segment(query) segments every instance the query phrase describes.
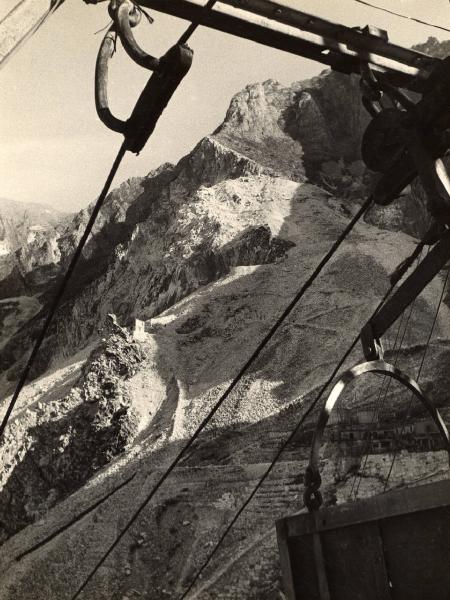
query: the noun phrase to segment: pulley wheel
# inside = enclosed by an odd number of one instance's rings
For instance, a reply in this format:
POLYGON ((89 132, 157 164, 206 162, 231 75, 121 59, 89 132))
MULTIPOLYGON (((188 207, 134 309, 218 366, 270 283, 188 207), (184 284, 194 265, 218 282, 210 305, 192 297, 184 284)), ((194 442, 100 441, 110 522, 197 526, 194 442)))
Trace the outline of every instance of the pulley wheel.
POLYGON ((362 158, 367 167, 373 171, 383 173, 389 170, 402 156, 407 149, 403 141, 402 124, 402 112, 393 108, 389 108, 382 111, 372 119, 365 131, 362 139, 361 152, 362 158))

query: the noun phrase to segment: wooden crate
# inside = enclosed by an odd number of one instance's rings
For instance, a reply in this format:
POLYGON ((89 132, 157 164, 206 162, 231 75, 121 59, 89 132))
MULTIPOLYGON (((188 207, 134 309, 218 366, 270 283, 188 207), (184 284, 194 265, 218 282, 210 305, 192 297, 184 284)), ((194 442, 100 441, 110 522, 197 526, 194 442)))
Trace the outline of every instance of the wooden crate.
POLYGON ((315 513, 298 514, 277 521, 277 533, 285 592, 290 600, 450 600, 450 480, 394 491, 368 499, 333 507, 323 508, 315 513))

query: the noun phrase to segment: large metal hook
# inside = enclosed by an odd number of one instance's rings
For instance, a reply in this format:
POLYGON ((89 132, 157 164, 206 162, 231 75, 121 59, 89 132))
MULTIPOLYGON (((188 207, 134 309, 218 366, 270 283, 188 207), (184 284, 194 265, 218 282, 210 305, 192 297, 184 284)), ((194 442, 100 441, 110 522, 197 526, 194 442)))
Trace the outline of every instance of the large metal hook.
POLYGON ((319 468, 320 464, 320 450, 323 440, 323 434, 331 413, 342 392, 348 384, 360 376, 367 373, 374 373, 389 377, 398 381, 406 387, 420 400, 427 410, 435 423, 444 441, 450 460, 450 437, 446 426, 439 412, 432 402, 425 395, 416 381, 411 378, 402 371, 391 364, 381 360, 361 363, 346 371, 332 389, 320 414, 312 443, 309 463, 305 477, 306 487, 304 495, 305 505, 311 510, 317 510, 322 502, 319 490, 321 480, 319 468))
POLYGON ((142 61, 146 61, 146 68, 158 67, 158 70, 153 73, 141 94, 130 117, 127 121, 120 120, 113 115, 109 107, 107 86, 109 61, 114 53, 117 31, 122 42, 120 32, 126 17, 129 26, 125 30, 124 39, 131 41, 126 31, 130 30, 136 18, 132 12, 130 24, 130 6, 135 7, 129 0, 121 2, 116 12, 118 24, 114 23, 105 35, 100 47, 96 63, 95 82, 95 101, 97 113, 100 119, 109 129, 121 133, 125 136, 125 145, 126 149, 136 153, 141 151, 154 129, 161 114, 181 81, 189 70, 192 63, 193 53, 189 46, 176 44, 159 60, 153 58, 141 51, 145 56, 141 55, 142 61))

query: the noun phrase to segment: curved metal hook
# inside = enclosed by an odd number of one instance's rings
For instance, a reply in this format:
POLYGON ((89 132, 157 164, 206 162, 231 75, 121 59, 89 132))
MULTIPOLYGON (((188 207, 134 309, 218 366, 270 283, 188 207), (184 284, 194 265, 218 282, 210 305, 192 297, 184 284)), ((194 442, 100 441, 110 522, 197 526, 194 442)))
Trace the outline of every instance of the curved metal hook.
POLYGON ((312 444, 308 470, 310 477, 319 475, 319 456, 322 443, 324 430, 327 424, 331 412, 345 387, 356 378, 367 373, 376 373, 389 377, 398 381, 409 389, 422 403, 426 408, 433 419, 444 441, 450 458, 450 437, 446 426, 439 412, 433 404, 424 394, 416 381, 411 378, 402 371, 391 364, 381 360, 376 360, 358 364, 345 372, 332 389, 322 410, 318 421, 312 444))
POLYGON ((115 117, 111 112, 109 108, 107 87, 108 81, 108 63, 115 50, 116 36, 115 26, 113 25, 107 32, 102 41, 97 58, 95 73, 95 102, 97 114, 102 122, 111 130, 124 134, 126 129, 126 122, 115 117))
POLYGON ((136 24, 133 20, 133 16, 136 10, 136 6, 129 0, 124 0, 118 7, 114 14, 114 21, 116 25, 117 32, 121 40, 123 47, 132 60, 142 67, 156 72, 160 67, 160 60, 146 53, 137 43, 132 32, 132 27, 136 24))

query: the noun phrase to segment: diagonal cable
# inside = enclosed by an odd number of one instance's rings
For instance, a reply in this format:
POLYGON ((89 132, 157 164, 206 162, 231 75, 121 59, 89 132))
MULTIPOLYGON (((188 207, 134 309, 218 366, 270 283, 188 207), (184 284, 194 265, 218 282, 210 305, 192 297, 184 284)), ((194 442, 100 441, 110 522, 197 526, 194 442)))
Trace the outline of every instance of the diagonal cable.
POLYGON ((60 304, 68 284, 79 260, 82 254, 83 249, 95 223, 97 217, 107 195, 115 175, 126 152, 125 144, 122 145, 115 159, 103 188, 98 198, 82 236, 79 241, 66 272, 53 299, 43 326, 35 343, 31 353, 22 372, 19 380, 0 425, 0 441, 3 435, 21 391, 25 385, 29 374, 43 342, 53 321, 56 312, 60 304))
MULTIPOLYGON (((370 452, 372 448, 372 440, 370 436, 366 444, 364 464, 359 471, 359 477, 354 496, 355 501, 357 498, 362 480, 364 471, 367 465, 370 452)), ((398 362, 403 345, 404 339, 406 335, 411 317, 414 309, 414 308, 416 298, 411 305, 406 322, 394 362, 393 366, 396 367, 398 362)), ((377 419, 379 416, 386 403, 387 396, 392 380, 393 379, 389 378, 384 393, 383 398, 379 399, 377 410, 377 419)), ((356 472, 354 482, 355 483, 358 475, 356 472)))
MULTIPOLYGON (((416 381, 419 382, 425 360, 434 331, 441 306, 446 290, 450 272, 449 270, 447 270, 437 308, 424 349, 416 378, 416 381)), ((398 454, 398 447, 395 447, 393 458, 390 467, 385 483, 383 491, 386 491, 389 480, 393 470, 396 458, 398 454)), ((402 430, 400 435, 403 435, 406 422, 409 417, 413 399, 413 395, 411 394, 407 411, 406 416, 403 422, 402 430)))
POLYGON ((118 534, 80 586, 70 600, 76 600, 92 578, 121 540, 180 461, 229 396, 238 383, 258 357, 277 331, 321 273, 324 268, 350 233, 356 224, 372 204, 373 200, 370 196, 360 208, 338 237, 292 300, 275 322, 268 332, 260 342, 255 350, 245 363, 209 412, 204 418, 187 442, 181 449, 153 487, 118 534))
MULTIPOLYGON (((360 338, 360 334, 358 334, 338 362, 330 376, 320 390, 316 397, 304 413, 286 440, 282 443, 267 469, 258 481, 252 491, 237 512, 220 537, 213 549, 202 564, 187 588, 179 599, 184 600, 197 582, 203 572, 219 549, 226 537, 265 481, 283 453, 292 441, 293 441, 308 417, 317 405, 347 359, 355 347, 360 338)), ((373 318, 384 304, 395 286, 395 283, 391 285, 373 313, 369 320, 373 318)))
POLYGON ((378 10, 397 17, 408 20, 416 22, 423 25, 444 31, 450 32, 450 29, 443 26, 428 22, 424 20, 407 15, 393 11, 384 7, 378 6, 364 0, 353 0, 353 1, 366 6, 373 9, 378 10))
MULTIPOLYGON (((397 343, 401 328, 404 318, 405 312, 402 313, 400 323, 396 335, 394 345, 394 352, 396 348, 397 350, 393 365, 395 368, 398 363, 405 338, 416 301, 415 297, 411 305, 398 348, 397 347, 397 343)), ((356 484, 357 479, 358 473, 355 473, 350 495, 350 498, 356 485, 354 499, 356 500, 362 480, 363 474, 368 462, 369 454, 372 448, 372 438, 373 428, 366 442, 364 453, 365 455, 363 467, 359 469, 359 478, 357 485, 356 484)), ((383 385, 386 379, 386 375, 380 387, 380 392, 376 404, 376 410, 373 415, 371 425, 376 426, 376 421, 385 405, 389 389, 392 382, 391 378, 388 379, 387 384, 385 388, 383 397, 381 397, 383 385)), ((423 248, 422 248, 417 256, 417 266, 420 262, 423 248)))

